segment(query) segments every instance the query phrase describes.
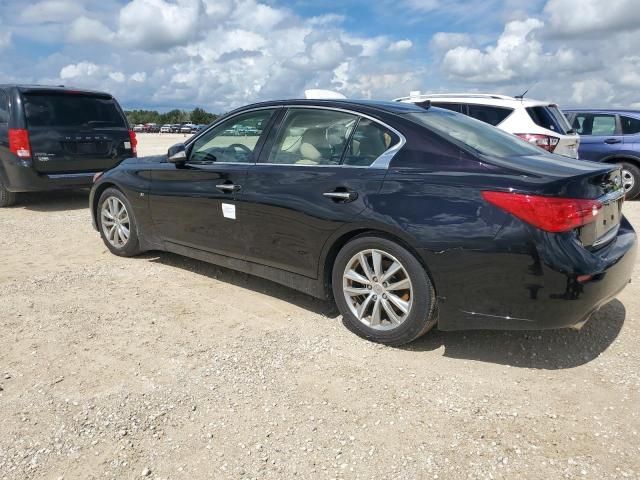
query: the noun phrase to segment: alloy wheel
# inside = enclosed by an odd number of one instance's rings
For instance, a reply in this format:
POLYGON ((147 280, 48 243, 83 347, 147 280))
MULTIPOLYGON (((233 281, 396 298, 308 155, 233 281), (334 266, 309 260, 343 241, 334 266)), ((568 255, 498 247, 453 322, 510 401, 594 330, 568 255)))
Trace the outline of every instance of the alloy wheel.
POLYGON ((628 170, 623 168, 621 171, 621 174, 622 182, 625 192, 628 192, 633 189, 636 180, 631 171, 628 170))
POLYGON ((357 253, 348 263, 343 274, 343 291, 346 302, 354 316, 360 321, 369 327, 376 330, 388 330, 396 328, 406 320, 410 314, 413 297, 413 288, 407 271, 400 261, 391 255, 379 249, 368 249, 357 253))
POLYGON ((110 196, 103 202, 101 210, 101 223, 104 236, 111 245, 116 248, 121 248, 125 246, 129 239, 131 226, 128 212, 123 202, 115 196, 110 196))

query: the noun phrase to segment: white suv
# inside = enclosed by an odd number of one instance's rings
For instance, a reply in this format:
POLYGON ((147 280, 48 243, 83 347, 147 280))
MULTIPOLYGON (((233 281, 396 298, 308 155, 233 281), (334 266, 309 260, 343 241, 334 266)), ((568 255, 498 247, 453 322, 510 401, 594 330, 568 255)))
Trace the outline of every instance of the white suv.
POLYGON ((524 98, 490 94, 438 94, 424 95, 419 92, 411 92, 410 96, 396 99, 395 101, 420 104, 426 104, 428 100, 433 107, 443 108, 462 113, 495 126, 505 131, 513 134, 550 152, 578 159, 579 136, 571 126, 556 104, 524 98))

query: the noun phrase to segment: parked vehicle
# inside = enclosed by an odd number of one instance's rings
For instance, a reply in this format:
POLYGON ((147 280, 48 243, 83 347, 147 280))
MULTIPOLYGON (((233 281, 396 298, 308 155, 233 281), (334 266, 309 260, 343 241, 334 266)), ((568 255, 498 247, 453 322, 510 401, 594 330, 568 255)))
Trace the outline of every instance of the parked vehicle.
POLYGON ((17 193, 91 186, 94 173, 113 167, 123 159, 136 155, 136 135, 129 129, 126 117, 115 99, 108 93, 44 86, 20 85, 0 85, 0 208, 15 204, 17 193))
POLYGON ((579 152, 580 158, 598 162, 618 164, 622 167, 622 179, 627 199, 637 198, 640 193, 640 110, 613 110, 581 109, 579 110, 566 110, 565 114, 575 130, 581 135, 581 140, 579 152))
POLYGON ((160 126, 159 126, 155 123, 148 123, 144 125, 144 131, 147 133, 158 133, 160 130, 160 126))
POLYGON ((180 133, 185 133, 189 134, 192 133, 192 132, 195 127, 195 125, 191 124, 183 124, 180 129, 180 133))
POLYGON ((232 112, 186 142, 170 148, 167 155, 125 161, 96 179, 89 201, 95 225, 111 253, 128 257, 146 250, 166 250, 271 279, 320 298, 334 297, 347 325, 358 335, 395 346, 417 339, 437 323, 442 330, 469 329, 546 329, 580 325, 627 284, 635 263, 636 234, 621 212, 624 195, 618 166, 579 161, 549 153, 490 126, 451 111, 403 103, 336 100, 291 100, 250 105, 232 112), (226 132, 263 121, 260 137, 232 137, 226 132))
POLYGON ((428 101, 431 105, 461 113, 488 123, 546 150, 553 153, 577 159, 580 137, 572 128, 556 104, 536 100, 492 94, 441 94, 423 95, 418 92, 412 92, 411 96, 396 99, 396 101, 420 104, 428 101))
POLYGON ((172 133, 172 125, 165 124, 167 125, 163 125, 160 129, 160 133, 172 133))
POLYGON ((145 129, 144 125, 140 124, 134 126, 133 131, 137 133, 139 132, 143 132, 145 129))

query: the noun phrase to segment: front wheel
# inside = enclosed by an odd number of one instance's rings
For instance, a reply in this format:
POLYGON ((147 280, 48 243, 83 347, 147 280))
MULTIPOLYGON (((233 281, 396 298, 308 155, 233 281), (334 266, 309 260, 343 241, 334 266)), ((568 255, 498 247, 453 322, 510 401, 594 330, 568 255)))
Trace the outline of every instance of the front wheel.
POLYGON ((332 275, 332 285, 334 298, 348 328, 357 334, 372 341, 394 346, 408 343, 423 335, 436 324, 434 288, 423 266, 411 252, 392 240, 383 237, 371 236, 361 236, 356 238, 343 247, 336 257, 332 275))
POLYGON ((640 193, 640 168, 633 163, 625 162, 620 163, 621 171, 622 183, 624 187, 626 199, 631 200, 635 199, 640 193))
POLYGON ((124 194, 119 190, 112 188, 108 188, 101 194, 98 204, 98 208, 96 217, 99 231, 104 242, 111 252, 117 255, 129 257, 139 254, 140 250, 137 226, 132 208, 130 203, 124 194))

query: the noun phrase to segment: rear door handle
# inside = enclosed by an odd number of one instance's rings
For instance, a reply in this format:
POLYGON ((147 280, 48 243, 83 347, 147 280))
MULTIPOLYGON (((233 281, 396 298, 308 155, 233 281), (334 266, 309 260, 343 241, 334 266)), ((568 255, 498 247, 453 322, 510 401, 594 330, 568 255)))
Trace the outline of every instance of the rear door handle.
POLYGON ((329 192, 326 192, 322 195, 335 201, 350 202, 356 200, 358 196, 357 192, 337 191, 333 191, 329 192))
POLYGON ((614 144, 621 143, 622 141, 622 140, 615 138, 609 138, 605 140, 604 139, 604 143, 610 144, 614 144))
POLYGON ((228 192, 233 192, 238 191, 242 188, 240 187, 242 186, 229 183, 230 184, 222 184, 216 185, 216 188, 223 191, 228 192))

